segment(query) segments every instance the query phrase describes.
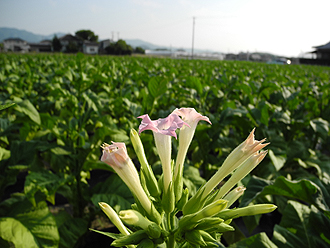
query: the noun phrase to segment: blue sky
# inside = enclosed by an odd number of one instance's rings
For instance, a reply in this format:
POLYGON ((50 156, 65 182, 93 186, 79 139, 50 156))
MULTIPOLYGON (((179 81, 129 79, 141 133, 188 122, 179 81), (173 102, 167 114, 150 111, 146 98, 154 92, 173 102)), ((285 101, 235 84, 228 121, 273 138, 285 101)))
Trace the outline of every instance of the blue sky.
POLYGON ((110 38, 135 39, 141 39, 159 45, 183 48, 191 48, 192 42, 193 16, 195 19, 195 37, 194 44, 195 48, 224 52, 269 52, 280 55, 289 56, 297 56, 301 53, 313 50, 313 46, 321 45, 330 41, 329 24, 329 18, 330 0, 279 0, 275 1, 259 0, 171 0, 167 1, 153 0, 89 0, 0 0, 0 27, 9 27, 27 30, 37 34, 47 35, 56 32, 73 33, 80 29, 91 29, 102 39, 110 38))

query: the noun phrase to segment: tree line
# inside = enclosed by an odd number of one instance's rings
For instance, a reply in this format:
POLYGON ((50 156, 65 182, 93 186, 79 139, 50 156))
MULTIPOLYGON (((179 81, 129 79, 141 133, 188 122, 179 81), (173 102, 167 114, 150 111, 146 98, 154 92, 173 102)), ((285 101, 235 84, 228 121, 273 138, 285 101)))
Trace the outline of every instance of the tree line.
MULTIPOLYGON (((104 49, 106 54, 113 55, 130 55, 133 53, 143 54, 146 53, 144 49, 140 47, 136 47, 134 48, 126 43, 124 40, 120 39, 116 42, 112 42, 104 49)), ((75 36, 83 40, 83 41, 98 42, 98 35, 96 35, 93 31, 89 30, 79 30, 75 32, 75 36)), ((69 43, 66 47, 66 52, 71 53, 75 53, 82 49, 76 43, 70 42, 69 43)), ((60 52, 62 48, 62 45, 58 37, 55 35, 52 41, 53 50, 56 52, 60 52)))

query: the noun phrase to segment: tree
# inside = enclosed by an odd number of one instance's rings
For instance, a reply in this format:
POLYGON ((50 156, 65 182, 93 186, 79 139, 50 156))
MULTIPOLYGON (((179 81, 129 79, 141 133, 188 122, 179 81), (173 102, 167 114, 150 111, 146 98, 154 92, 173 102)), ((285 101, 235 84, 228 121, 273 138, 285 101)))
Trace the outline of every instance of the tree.
POLYGON ((65 53, 66 52, 67 53, 77 53, 79 50, 79 46, 75 43, 71 41, 69 41, 69 43, 66 47, 65 53))
POLYGON ((57 37, 56 34, 52 40, 53 51, 57 52, 61 51, 62 46, 60 41, 57 37))
POLYGON ((112 43, 107 47, 105 49, 107 53, 107 54, 118 55, 131 55, 133 51, 133 48, 129 45, 123 40, 119 39, 116 43, 112 43))
POLYGON ((137 47, 134 49, 134 53, 143 54, 145 54, 145 50, 141 47, 137 47))
POLYGON ((75 35, 78 37, 83 38, 81 39, 93 42, 97 42, 98 40, 98 36, 94 34, 94 32, 90 30, 80 30, 76 32, 75 31, 75 35))

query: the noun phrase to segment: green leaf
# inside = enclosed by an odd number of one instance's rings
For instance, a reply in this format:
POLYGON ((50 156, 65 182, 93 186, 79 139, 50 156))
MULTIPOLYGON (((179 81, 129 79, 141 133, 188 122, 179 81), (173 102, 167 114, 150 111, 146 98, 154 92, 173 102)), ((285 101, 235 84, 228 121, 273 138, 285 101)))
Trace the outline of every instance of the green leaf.
POLYGON ((312 208, 298 202, 293 201, 289 201, 283 213, 280 224, 275 226, 274 235, 272 241, 280 247, 293 247, 312 248, 317 247, 324 248, 329 247, 328 239, 329 237, 329 219, 324 216, 321 212, 312 207, 312 208))
POLYGON ((1 238, 13 243, 17 248, 34 247, 58 247, 59 239, 59 235, 55 219, 49 211, 47 204, 44 201, 38 202, 36 207, 33 207, 31 203, 22 195, 16 195, 0 204, 0 215, 5 216, 5 217, 0 218, 0 234, 1 238))
POLYGON ((98 202, 105 202, 107 203, 118 212, 121 210, 129 209, 134 201, 134 199, 129 189, 119 177, 117 174, 113 174, 105 181, 95 186, 93 190, 94 194, 92 195, 91 200, 94 205, 98 207, 98 202))
POLYGON ((35 198, 34 199, 35 194, 39 191, 43 193, 48 201, 54 205, 55 205, 55 194, 60 187, 64 185, 69 181, 71 180, 71 177, 64 177, 53 173, 49 170, 44 170, 42 171, 34 172, 30 172, 26 178, 24 187, 24 191, 26 195, 26 196, 34 206, 36 205, 35 198))
POLYGON ((14 103, 10 103, 8 104, 0 105, 0 111, 10 107, 16 104, 14 103))
POLYGON ((166 93, 167 89, 167 81, 165 80, 160 80, 154 77, 153 77, 149 80, 148 84, 148 88, 149 92, 153 97, 154 98, 156 98, 166 93))
POLYGON ((41 121, 39 113, 29 100, 28 101, 27 99, 20 102, 18 102, 16 106, 17 110, 25 114, 34 122, 39 125, 41 124, 41 121))
POLYGON ((258 233, 258 234, 242 240, 242 241, 237 242, 229 246, 229 248, 244 248, 248 247, 259 248, 277 248, 277 247, 268 237, 265 233, 258 233))
POLYGON ((282 167, 283 167, 286 161, 286 160, 285 156, 281 155, 283 156, 276 156, 272 150, 268 150, 268 153, 272 162, 278 172, 282 167))
POLYGON ((275 195, 282 196, 297 200, 302 201, 306 203, 311 204, 323 211, 329 211, 329 208, 324 198, 322 191, 318 185, 311 181, 306 179, 291 181, 282 176, 278 177, 274 182, 269 181, 253 176, 250 180, 247 186, 247 190, 243 196, 240 207, 247 206, 248 204, 256 199, 266 195, 275 195))
POLYGON ((32 248, 35 247, 39 247, 37 243, 34 239, 34 237, 32 233, 19 221, 14 218, 13 218, 7 217, 9 218, 0 218, 0 234, 1 238, 10 242, 14 244, 16 248, 18 248, 23 247, 21 248, 27 247, 27 246, 32 248))
POLYGON ((199 79, 200 78, 194 77, 190 77, 187 79, 187 83, 189 87, 195 89, 200 96, 203 92, 203 87, 199 79))
POLYGON ((325 120, 321 118, 317 118, 310 121, 311 128, 312 127, 314 131, 314 132, 318 133, 324 140, 328 136, 329 130, 329 125, 328 121, 325 120))
POLYGON ((311 204, 324 211, 329 211, 329 208, 323 198, 322 193, 320 189, 316 184, 311 181, 306 179, 302 179, 297 181, 291 181, 282 176, 277 178, 274 184, 269 186, 266 186, 260 195, 279 195, 304 201, 305 202, 311 204))
POLYGON ((62 248, 68 248, 75 247, 76 244, 79 238, 83 236, 83 235, 88 229, 88 222, 85 220, 81 218, 73 218, 65 211, 60 211, 55 217, 58 226, 60 238, 59 247, 62 248))

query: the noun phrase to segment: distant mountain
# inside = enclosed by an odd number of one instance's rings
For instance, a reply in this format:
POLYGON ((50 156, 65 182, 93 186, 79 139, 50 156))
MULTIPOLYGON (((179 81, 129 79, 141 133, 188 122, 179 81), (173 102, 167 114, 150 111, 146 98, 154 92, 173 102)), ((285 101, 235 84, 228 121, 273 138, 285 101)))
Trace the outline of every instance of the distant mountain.
POLYGON ((54 35, 57 35, 57 37, 60 37, 66 34, 64 33, 60 33, 60 32, 48 35, 43 35, 35 34, 31 32, 25 31, 27 30, 22 30, 14 28, 1 27, 0 30, 0 42, 1 42, 6 39, 11 38, 20 38, 28 42, 39 42, 43 40, 49 40, 53 39, 54 35))
POLYGON ((154 44, 138 39, 125 39, 125 40, 127 44, 132 46, 133 47, 140 47, 146 50, 147 49, 154 50, 152 49, 167 48, 164 46, 154 45, 154 44))

